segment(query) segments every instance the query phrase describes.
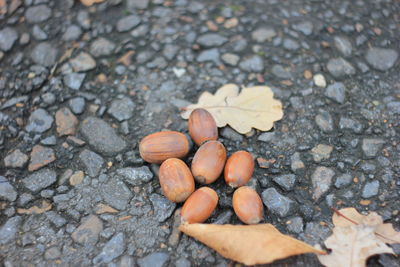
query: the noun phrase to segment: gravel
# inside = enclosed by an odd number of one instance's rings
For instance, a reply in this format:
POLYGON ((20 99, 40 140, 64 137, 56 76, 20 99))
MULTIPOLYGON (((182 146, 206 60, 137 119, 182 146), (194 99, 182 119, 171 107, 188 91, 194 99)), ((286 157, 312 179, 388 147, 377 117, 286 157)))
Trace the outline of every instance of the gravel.
POLYGON ((382 71, 386 71, 392 68, 397 60, 398 58, 398 52, 392 49, 381 48, 377 47, 371 47, 367 52, 365 58, 366 60, 374 69, 382 71))
POLYGON ((347 37, 343 36, 335 36, 334 38, 334 42, 335 46, 343 55, 343 56, 347 57, 351 56, 352 52, 352 46, 351 42, 347 37))
POLYGON ((264 204, 268 209, 271 213, 278 215, 280 217, 286 217, 291 214, 294 208, 294 204, 296 203, 289 198, 282 195, 274 188, 269 188, 262 192, 262 199, 264 204))
POLYGON ((174 211, 176 207, 176 204, 170 201, 166 198, 157 194, 153 194, 151 195, 150 196, 150 200, 153 206, 154 212, 154 216, 158 222, 163 222, 171 216, 174 211))
POLYGON ((32 23, 31 24, 43 22, 49 19, 52 13, 52 11, 48 6, 44 5, 36 5, 38 6, 33 6, 28 8, 25 13, 25 17, 28 23, 32 23))
POLYGON ((296 182, 296 176, 293 174, 285 174, 287 175, 282 175, 274 177, 273 180, 276 183, 284 190, 287 191, 292 191, 296 182))
POLYGON ((145 257, 138 259, 138 265, 141 267, 161 267, 165 266, 165 265, 169 259, 169 254, 164 252, 155 252, 150 254, 145 257))
POLYGON ((379 187, 380 185, 379 181, 373 181, 365 184, 362 191, 362 197, 365 198, 369 198, 373 197, 377 195, 379 191, 379 187))
POLYGON ((130 30, 139 25, 141 21, 140 17, 135 15, 131 15, 122 18, 118 20, 116 27, 118 32, 125 32, 130 30))
POLYGON ((63 79, 64 84, 68 87, 74 90, 79 90, 81 87, 83 83, 86 76, 86 74, 84 73, 70 73, 66 75, 65 75, 63 79))
POLYGON ((55 171, 47 168, 45 168, 37 171, 23 179, 22 180, 23 185, 28 189, 33 192, 36 193, 45 188, 55 183, 57 179, 57 175, 55 171))
POLYGON ((256 42, 263 43, 266 41, 271 39, 276 36, 276 32, 273 28, 267 27, 261 27, 263 28, 259 28, 252 32, 251 35, 252 39, 256 41, 256 42))
POLYGON ((364 154, 367 158, 374 158, 380 151, 383 146, 385 142, 383 139, 375 138, 364 138, 362 141, 362 150, 364 154))
POLYGON ((29 158, 26 154, 22 153, 19 149, 16 149, 5 157, 4 160, 4 164, 6 167, 15 168, 20 168, 24 167, 26 163, 27 163, 29 158))
POLYGON ((197 40, 197 41, 201 46, 208 47, 215 47, 220 46, 227 42, 228 41, 227 38, 224 37, 218 34, 212 33, 206 33, 208 34, 201 35, 197 40))
POLYGON ((117 175, 122 179, 129 184, 134 186, 138 186, 148 182, 152 180, 153 178, 153 174, 147 166, 143 166, 141 167, 135 168, 131 167, 123 168, 116 170, 117 175))
POLYGON ((115 178, 110 180, 107 184, 103 185, 101 189, 101 194, 103 198, 108 204, 116 209, 121 210, 126 210, 127 207, 129 202, 132 197, 132 193, 130 190, 121 180, 115 178))
POLYGON ((122 232, 118 233, 109 240, 104 246, 100 254, 97 255, 93 260, 93 264, 96 264, 109 263, 113 260, 118 257, 124 252, 125 248, 125 238, 124 234, 122 232))
POLYGON ((58 49, 56 48, 51 44, 46 42, 42 42, 35 46, 36 47, 32 50, 31 57, 34 63, 37 64, 42 65, 46 67, 52 67, 56 62, 58 55, 58 49))
POLYGON ((8 243, 14 241, 19 227, 22 220, 22 217, 19 216, 15 216, 7 220, 0 228, 0 244, 3 245, 8 243))
POLYGON ((8 181, 6 177, 2 176, 0 176, 0 199, 6 200, 11 202, 16 200, 18 195, 13 185, 8 181))
POLYGON ((316 168, 311 177, 311 179, 313 187, 313 197, 315 200, 319 200, 322 195, 329 191, 330 187, 331 187, 332 179, 335 174, 334 170, 331 170, 333 169, 321 166, 316 168))
POLYGON ((346 88, 344 84, 340 82, 335 82, 327 87, 325 92, 325 96, 334 101, 340 104, 344 104, 346 99, 346 94, 345 96, 346 90, 346 88))
POLYGON ((11 50, 15 43, 18 39, 18 35, 17 31, 13 28, 9 27, 6 27, 0 30, 0 50, 6 52, 10 50, 11 50))
POLYGON ((330 59, 327 64, 327 68, 330 74, 336 78, 342 78, 346 76, 350 76, 355 74, 356 70, 349 62, 342 58, 333 58, 335 59, 330 59))
POLYGON ((86 172, 89 176, 94 177, 98 176, 102 167, 104 163, 104 159, 98 154, 94 152, 87 149, 85 149, 79 154, 79 158, 80 162, 84 165, 86 172))
POLYGON ((134 112, 135 106, 134 102, 128 97, 123 97, 125 98, 113 100, 107 112, 112 116, 119 121, 123 121, 131 118, 132 117, 134 112))
POLYGON ((243 59, 239 64, 239 67, 243 70, 249 72, 262 72, 264 69, 264 65, 263 60, 260 56, 256 55, 254 55, 243 59))

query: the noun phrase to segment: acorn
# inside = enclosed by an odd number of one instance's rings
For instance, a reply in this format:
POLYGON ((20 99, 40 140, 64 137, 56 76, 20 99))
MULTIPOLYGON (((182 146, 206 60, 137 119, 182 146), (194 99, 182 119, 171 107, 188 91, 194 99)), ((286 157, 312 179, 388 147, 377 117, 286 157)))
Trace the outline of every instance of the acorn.
POLYGON ((212 140, 206 142, 198 149, 193 158, 191 167, 192 173, 196 181, 203 184, 209 184, 215 181, 221 174, 223 170, 225 164, 226 158, 226 152, 225 148, 221 142, 212 140))
POLYGON ((181 213, 181 217, 183 222, 194 223, 201 223, 207 220, 211 215, 215 209, 218 203, 218 196, 216 192, 212 189, 208 187, 202 187, 197 190, 187 199, 182 208, 181 213))
POLYGON ((189 118, 188 125, 189 133, 194 142, 200 147, 204 142, 211 140, 218 140, 218 131, 216 123, 214 119, 210 113, 206 110, 202 108, 197 109, 193 110, 189 118))
POLYGON ((171 158, 166 160, 161 164, 159 172, 159 179, 162 190, 165 196, 171 201, 176 203, 183 202, 193 193, 195 188, 195 184, 194 179, 190 170, 186 164, 182 160, 175 158, 171 158))
POLYGON ((235 213, 243 223, 248 224, 256 224, 260 222, 263 218, 263 204, 261 199, 257 192, 251 188, 247 186, 243 186, 235 190, 232 200, 235 213))
POLYGON ((254 171, 254 161, 252 156, 249 152, 245 151, 237 151, 230 156, 227 161, 225 166, 224 173, 224 179, 228 185, 234 188, 242 186, 248 183, 254 171))
POLYGON ((147 136, 142 139, 139 145, 139 149, 141 157, 147 162, 152 163, 161 163, 165 160, 171 158, 183 158, 188 154, 190 145, 188 140, 186 136, 180 132, 172 131, 164 131, 151 134, 147 136))

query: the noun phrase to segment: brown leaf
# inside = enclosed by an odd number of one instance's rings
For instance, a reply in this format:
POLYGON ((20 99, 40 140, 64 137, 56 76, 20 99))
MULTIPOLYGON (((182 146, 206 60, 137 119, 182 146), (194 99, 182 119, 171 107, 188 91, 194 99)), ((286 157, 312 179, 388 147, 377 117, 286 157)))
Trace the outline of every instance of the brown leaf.
POLYGON ((367 216, 358 213, 356 209, 352 208, 345 208, 338 211, 338 213, 334 213, 332 219, 334 226, 349 226, 357 224, 362 224, 370 226, 375 227, 375 231, 376 237, 385 243, 389 244, 400 243, 400 232, 395 231, 392 224, 384 224, 381 216, 374 212, 370 212, 367 216))
POLYGON ((90 6, 96 3, 100 3, 106 1, 104 0, 80 0, 82 4, 86 6, 90 6))
POLYGON ((134 56, 135 52, 136 51, 131 50, 127 52, 124 55, 119 58, 117 62, 120 63, 121 63, 128 67, 131 65, 131 58, 133 54, 134 56))
POLYGON ((265 86, 258 86, 245 88, 239 93, 239 87, 234 84, 227 84, 218 89, 214 95, 208 92, 204 92, 200 95, 198 103, 190 105, 184 109, 181 115, 184 119, 188 119, 192 111, 196 108, 203 108, 209 111, 215 119, 218 127, 223 127, 229 124, 233 129, 242 134, 249 133, 253 127, 262 131, 268 131, 273 127, 273 123, 283 117, 282 104, 281 102, 273 98, 273 93, 269 87, 265 86))
POLYGON ((119 211, 115 209, 110 206, 105 204, 100 203, 96 206, 95 211, 96 209, 96 214, 111 213, 116 213, 119 211))
POLYGON ((333 233, 325 242, 326 247, 332 249, 332 253, 328 255, 318 255, 318 258, 322 264, 328 267, 346 266, 353 267, 359 267, 366 266, 366 260, 372 255, 384 253, 393 253, 393 250, 380 240, 376 238, 373 227, 360 224, 358 225, 353 225, 344 227, 340 226, 336 226, 333 230, 333 233))
POLYGON ((317 249, 305 243, 286 235, 281 234, 275 227, 270 224, 246 225, 225 225, 203 224, 183 224, 178 228, 183 232, 217 251, 221 255, 229 259, 249 265, 270 263, 278 259, 282 259, 290 256, 308 253, 312 253, 325 254, 325 252, 317 249))
POLYGON ((30 214, 34 213, 37 214, 41 214, 51 209, 52 207, 52 205, 48 202, 44 200, 42 202, 42 207, 40 207, 34 206, 28 209, 19 208, 17 209, 17 213, 22 214, 30 214))

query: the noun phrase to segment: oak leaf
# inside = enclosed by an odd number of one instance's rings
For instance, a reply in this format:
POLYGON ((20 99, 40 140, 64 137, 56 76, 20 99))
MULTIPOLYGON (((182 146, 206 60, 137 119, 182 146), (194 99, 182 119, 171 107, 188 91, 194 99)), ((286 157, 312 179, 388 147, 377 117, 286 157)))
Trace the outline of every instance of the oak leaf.
POLYGON ((363 215, 359 213, 353 208, 346 208, 335 212, 332 218, 333 223, 335 227, 332 229, 333 234, 324 242, 327 248, 333 251, 328 255, 318 255, 318 258, 322 264, 328 267, 346 266, 357 267, 366 266, 366 261, 370 256, 383 253, 389 253, 394 254, 392 249, 384 243, 400 243, 400 233, 395 231, 391 224, 384 224, 381 216, 374 212, 372 212, 367 215, 363 215))
POLYGON ((192 111, 197 108, 203 108, 210 112, 214 118, 218 127, 223 127, 228 124, 235 130, 242 134, 248 133, 253 128, 263 131, 268 131, 273 127, 273 123, 283 117, 282 104, 281 102, 273 98, 273 92, 268 86, 258 86, 245 88, 239 93, 239 87, 234 84, 226 84, 217 90, 214 95, 208 92, 203 92, 200 96, 197 104, 192 104, 185 108, 181 115, 184 119, 188 119, 192 111))
POLYGON ((80 0, 82 4, 86 6, 90 6, 96 3, 100 3, 106 1, 104 0, 80 0))
POLYGON ((17 209, 17 213, 22 214, 41 214, 51 209, 52 207, 52 205, 48 202, 44 200, 43 200, 41 205, 42 207, 34 206, 28 209, 20 208, 17 209))
POLYGON ((286 235, 281 234, 275 227, 270 224, 246 225, 229 225, 201 224, 183 224, 178 228, 186 234, 194 238, 215 250, 224 257, 247 265, 262 264, 270 263, 276 260, 285 258, 290 256, 308 253, 312 253, 325 254, 325 252, 317 249, 303 242, 286 235))

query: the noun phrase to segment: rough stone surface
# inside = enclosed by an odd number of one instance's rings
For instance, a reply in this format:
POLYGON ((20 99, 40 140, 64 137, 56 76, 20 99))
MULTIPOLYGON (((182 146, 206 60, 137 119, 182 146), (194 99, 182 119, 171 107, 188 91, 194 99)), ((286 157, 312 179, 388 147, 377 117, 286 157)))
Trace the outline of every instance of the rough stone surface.
POLYGON ((218 34, 212 33, 206 33, 208 34, 201 35, 197 40, 198 43, 203 46, 208 47, 220 46, 226 42, 227 42, 227 38, 224 37, 218 34))
POLYGON ((330 113, 326 111, 323 110, 319 112, 319 114, 315 117, 315 121, 317 125, 323 132, 328 132, 326 133, 332 132, 334 128, 334 124, 333 119, 330 113))
POLYGON ((37 171, 22 180, 22 182, 26 188, 33 192, 37 192, 55 183, 57 179, 56 180, 57 176, 56 171, 45 168, 37 171))
POLYGON ((94 152, 86 149, 84 149, 79 155, 80 160, 83 164, 85 168, 86 172, 89 176, 94 177, 98 175, 104 163, 104 159, 101 156, 94 152))
POLYGON ((57 131, 60 136, 69 135, 74 135, 79 122, 78 120, 71 111, 71 110, 65 107, 58 110, 55 115, 56 123, 57 127, 57 131))
POLYGON ((311 150, 311 153, 315 162, 320 162, 322 161, 330 158, 330 155, 333 150, 333 147, 329 145, 321 144, 319 144, 311 150))
POLYGON ((335 187, 340 188, 346 187, 347 185, 351 184, 352 180, 352 176, 349 174, 343 174, 339 176, 336 179, 335 183, 335 187))
POLYGON ((313 173, 311 177, 314 193, 313 192, 313 197, 316 201, 317 200, 325 193, 330 189, 332 181, 332 179, 335 174, 335 173, 332 169, 325 167, 317 167, 315 171, 313 173))
POLYGON ((117 31, 122 32, 128 31, 140 24, 141 21, 139 16, 134 15, 130 15, 125 17, 124 17, 119 20, 118 20, 116 28, 117 28, 117 31))
POLYGON ((56 62, 58 54, 58 50, 52 45, 51 44, 46 42, 42 42, 35 46, 36 47, 32 50, 31 57, 34 63, 48 67, 52 67, 56 62))
POLYGON ((104 153, 110 155, 123 151, 127 145, 125 141, 120 137, 116 134, 115 130, 104 121, 98 118, 94 117, 88 117, 81 123, 80 127, 80 131, 84 137, 87 142, 92 146, 94 150, 100 153, 104 153))
POLYGON ((38 6, 33 6, 28 8, 25 13, 25 17, 28 23, 32 23, 31 24, 43 22, 49 19, 51 15, 51 10, 48 6, 44 5, 36 5, 38 6))
POLYGON ((273 180, 275 182, 283 189, 286 191, 289 191, 293 189, 296 182, 296 176, 293 174, 285 174, 287 175, 282 175, 274 177, 273 180))
POLYGON ((154 252, 142 258, 138 259, 138 265, 141 267, 161 267, 165 266, 170 257, 168 253, 162 252, 154 252))
POLYGON ((362 191, 362 197, 365 198, 370 198, 377 195, 379 191, 379 185, 380 185, 379 181, 373 181, 365 184, 362 191))
POLYGON ((70 73, 66 75, 65 75, 63 79, 65 85, 74 90, 79 90, 86 76, 86 74, 84 73, 70 73))
POLYGON ((334 43, 336 47, 345 57, 349 57, 352 53, 352 45, 350 41, 347 37, 341 36, 335 36, 334 39, 334 43))
POLYGON ((331 75, 335 77, 336 78, 341 78, 345 76, 347 76, 354 75, 356 72, 355 68, 347 61, 345 59, 341 58, 333 58, 335 59, 330 59, 327 64, 327 68, 331 75))
POLYGON ((261 28, 256 29, 258 30, 253 31, 251 35, 253 40, 254 40, 257 42, 262 43, 276 36, 276 32, 273 28, 263 27, 261 28))
POLYGON ((6 52, 12 49, 13 46, 15 42, 18 38, 18 34, 13 28, 9 27, 6 27, 0 30, 0 50, 6 52))
POLYGON ((264 67, 264 65, 263 61, 261 57, 257 55, 253 55, 255 56, 248 57, 243 59, 239 64, 239 66, 242 70, 250 72, 259 72, 263 71, 264 67))
POLYGON ((112 54, 116 46, 114 43, 107 39, 100 37, 92 42, 90 49, 91 54, 95 57, 108 56, 112 54))
POLYGON ((16 200, 17 198, 17 192, 16 192, 14 187, 13 186, 5 177, 1 176, 0 177, 0 199, 6 200, 11 202, 16 200))
POLYGON ((367 158, 372 158, 376 156, 383 146, 385 142, 383 139, 373 138, 364 138, 362 142, 362 150, 367 158))
POLYGON ((127 7, 130 8, 141 9, 145 9, 147 8, 149 4, 149 0, 127 0, 127 7))
POLYGON ((96 256, 93 260, 93 263, 96 264, 109 263, 113 260, 118 257, 124 252, 125 248, 125 238, 124 234, 121 232, 113 236, 104 246, 100 254, 96 256))
POLYGON ((282 195, 274 188, 269 188, 262 192, 262 199, 264 204, 268 209, 271 213, 278 215, 280 217, 285 217, 289 215, 294 207, 294 201, 282 195))
POLYGON ((370 65, 374 68, 381 71, 386 71, 392 68, 397 60, 398 58, 398 53, 396 50, 383 48, 375 47, 373 47, 368 50, 366 55, 365 58, 370 65))
POLYGON ((133 115, 134 110, 135 106, 134 102, 129 98, 125 97, 121 99, 117 99, 111 102, 111 104, 108 110, 108 113, 113 116, 113 117, 119 121, 123 121, 131 118, 133 115))
POLYGON ((76 229, 72 234, 71 236, 74 241, 78 243, 85 244, 91 244, 93 245, 97 243, 99 236, 100 233, 103 229, 103 224, 101 220, 96 216, 94 215, 90 215, 82 220, 81 224, 76 229))
POLYGON ((8 243, 14 240, 16 235, 18 231, 19 226, 22 220, 22 217, 18 216, 16 216, 7 220, 0 228, 0 244, 3 245, 8 243))
POLYGON ((83 72, 91 70, 95 68, 96 66, 96 62, 89 53, 82 52, 79 54, 74 58, 70 60, 70 63, 72 67, 75 72, 83 72))
POLYGON ((335 82, 337 83, 332 84, 327 87, 325 92, 325 96, 331 99, 340 104, 342 104, 344 103, 346 98, 345 93, 346 93, 346 89, 344 84, 340 82, 335 82))
POLYGON ((32 151, 30 157, 30 162, 28 168, 29 171, 34 171, 39 169, 47 165, 56 160, 56 157, 54 153, 54 150, 51 148, 44 147, 40 145, 37 145, 32 148, 32 151))
POLYGON ((128 187, 120 180, 118 179, 112 179, 100 189, 104 200, 110 205, 115 208, 119 210, 125 210, 127 207, 129 202, 132 197, 132 194, 128 187))
POLYGON ((27 155, 23 153, 18 149, 16 149, 5 157, 4 160, 4 165, 7 167, 16 168, 20 168, 24 167, 28 160, 29 159, 27 155))
POLYGON ((26 129, 29 132, 35 132, 42 133, 50 129, 54 120, 52 116, 50 116, 46 110, 40 108, 31 113, 27 124, 26 129))
POLYGON ((155 215, 154 217, 160 222, 162 222, 169 218, 175 210, 176 204, 170 201, 166 198, 158 194, 153 194, 150 196, 150 200, 153 206, 154 211, 155 215))
POLYGON ((133 185, 134 186, 138 186, 148 182, 152 180, 153 176, 153 174, 147 166, 144 166, 136 168, 130 167, 118 169, 116 172, 119 177, 129 184, 133 185))

